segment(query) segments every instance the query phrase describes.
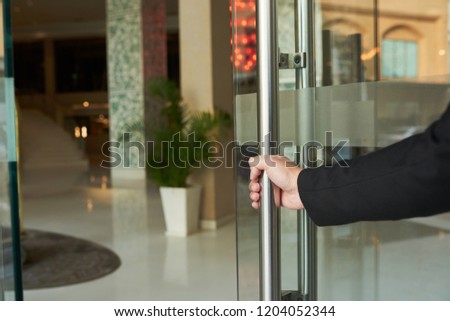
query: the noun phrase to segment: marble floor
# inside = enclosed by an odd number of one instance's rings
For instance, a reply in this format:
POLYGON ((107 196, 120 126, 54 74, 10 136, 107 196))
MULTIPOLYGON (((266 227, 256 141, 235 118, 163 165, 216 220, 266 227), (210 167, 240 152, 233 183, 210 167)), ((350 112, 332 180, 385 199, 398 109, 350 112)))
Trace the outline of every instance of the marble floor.
MULTIPOLYGON (((111 188, 108 175, 104 173, 91 173, 84 183, 72 191, 62 191, 58 194, 23 197, 24 227, 61 233, 91 240, 114 250, 121 257, 122 265, 114 273, 96 280, 71 286, 25 291, 25 300, 236 300, 239 286, 240 299, 258 300, 258 212, 249 209, 245 184, 238 187, 238 210, 239 214, 237 236, 235 223, 231 223, 215 231, 202 231, 186 238, 165 237, 161 204, 158 193, 153 188, 111 188), (236 251, 236 237, 239 241, 239 252, 236 251)), ((322 228, 318 229, 318 291, 320 300, 450 300, 450 213, 429 218, 395 222, 361 223, 344 226, 322 228)), ((282 289, 294 289, 298 278, 296 253, 297 235, 295 213, 282 212, 281 259, 282 289)))
POLYGON ((110 188, 108 175, 91 174, 85 185, 70 191, 50 195, 28 196, 23 199, 24 227, 61 233, 94 241, 115 251, 121 259, 122 263, 118 270, 109 275, 93 281, 62 287, 24 291, 25 300, 236 300, 237 294, 235 236, 235 224, 231 223, 215 231, 202 231, 186 238, 164 236, 164 224, 161 205, 158 193, 150 188, 110 188))

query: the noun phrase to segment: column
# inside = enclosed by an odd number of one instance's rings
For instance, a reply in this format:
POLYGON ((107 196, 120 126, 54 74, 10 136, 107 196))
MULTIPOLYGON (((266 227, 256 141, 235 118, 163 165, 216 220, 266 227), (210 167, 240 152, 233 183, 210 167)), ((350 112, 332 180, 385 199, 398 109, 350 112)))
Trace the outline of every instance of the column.
MULTIPOLYGON (((167 72, 166 37, 166 12, 164 0, 107 0, 107 39, 108 61, 108 79, 110 130, 110 140, 118 140, 129 125, 139 123, 147 125, 153 118, 156 107, 150 100, 148 96, 147 84, 150 79, 156 76, 165 76, 167 72)), ((141 132, 135 133, 130 140, 134 142, 129 149, 120 148, 116 150, 121 156, 121 165, 111 170, 114 185, 131 183, 134 187, 138 181, 145 185, 145 160, 144 149, 146 136, 144 127, 141 132), (143 143, 140 148, 138 143, 143 143)))

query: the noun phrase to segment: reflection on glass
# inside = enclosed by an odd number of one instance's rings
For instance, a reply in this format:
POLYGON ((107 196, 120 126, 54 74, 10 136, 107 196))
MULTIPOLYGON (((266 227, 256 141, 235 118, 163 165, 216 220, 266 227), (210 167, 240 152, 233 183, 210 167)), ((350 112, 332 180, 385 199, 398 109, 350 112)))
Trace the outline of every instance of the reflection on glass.
MULTIPOLYGON (((250 155, 255 154, 255 150, 252 151, 256 143, 256 132, 249 128, 256 128, 256 109, 245 102, 241 104, 237 102, 235 113, 242 113, 246 115, 245 119, 239 116, 235 117, 236 121, 235 126, 237 131, 238 147, 240 152, 235 153, 236 159, 234 164, 243 164, 243 166, 236 165, 236 187, 237 231, 238 247, 237 251, 239 287, 237 296, 242 300, 250 300, 259 298, 259 255, 258 234, 259 219, 257 213, 251 209, 247 200, 247 185, 249 172, 247 162, 250 155)), ((256 55, 256 42, 243 40, 250 39, 256 32, 256 21, 255 0, 232 0, 230 8, 232 13, 232 34, 233 54, 232 58, 234 66, 234 92, 237 97, 244 97, 256 103, 257 80, 256 75, 256 65, 249 70, 245 70, 241 64, 247 65, 252 59, 252 55, 256 55), (240 59, 239 55, 243 55, 240 59)))
POLYGON ((256 0, 232 0, 230 8, 233 17, 232 20, 232 37, 231 42, 233 46, 233 50, 231 58, 234 68, 234 79, 236 92, 241 94, 255 92, 257 84, 256 79, 257 60, 256 47, 256 0))
POLYGON ((316 44, 317 82, 319 86, 334 85, 373 80, 398 78, 421 79, 432 76, 447 74, 448 66, 448 41, 447 37, 448 5, 448 0, 440 0, 429 2, 418 0, 408 1, 407 7, 403 1, 379 0, 348 0, 344 1, 336 0, 321 0, 317 2, 316 15, 317 26, 316 35, 316 44))
POLYGON ((382 77, 391 78, 413 78, 418 76, 418 45, 416 41, 412 41, 383 39, 382 44, 383 51, 382 60, 382 77))
POLYGON ((357 1, 353 0, 340 1, 336 0, 319 0, 316 12, 316 20, 320 22, 316 29, 317 47, 317 55, 316 59, 317 69, 317 86, 324 86, 344 84, 366 81, 372 81, 377 79, 377 58, 378 48, 376 38, 376 25, 374 1, 370 0, 357 1))
MULTIPOLYGON (((443 269, 435 268, 435 264, 425 264, 426 269, 433 269, 433 277, 426 276, 422 267, 412 264, 414 256, 424 262, 443 261, 449 265, 448 254, 450 249, 437 242, 439 233, 437 229, 429 227, 430 221, 445 222, 445 215, 427 219, 394 222, 360 223, 337 227, 318 228, 318 272, 319 300, 342 300, 443 299, 443 286, 439 286, 434 290, 425 294, 418 292, 419 284, 426 286, 431 277, 433 283, 439 279, 446 285, 450 281, 443 269), (412 246, 429 247, 434 250, 417 253, 413 250, 412 246), (400 274, 405 272, 416 281, 408 283, 400 274), (395 253, 402 253, 401 257, 395 257, 395 253), (392 279, 390 272, 397 276, 392 279)), ((315 139, 327 148, 333 147, 341 140, 345 140, 350 150, 350 157, 355 157, 389 145, 423 130, 443 112, 448 99, 449 83, 438 84, 395 82, 373 82, 369 83, 324 87, 315 89, 315 139), (326 132, 332 132, 332 141, 326 142, 326 132)))
MULTIPOLYGON (((425 2, 417 0, 409 1, 406 7, 404 1, 340 1, 322 0, 318 19, 322 21, 322 47, 317 46, 318 85, 341 85, 316 89, 315 137, 319 141, 324 143, 326 130, 333 132, 333 146, 338 140, 347 139, 351 157, 362 155, 393 143, 424 130, 443 110, 449 98, 448 65, 448 0, 425 2), (397 79, 402 81, 355 85, 344 85, 355 82, 381 79, 397 79)), ((450 247, 442 244, 450 230, 447 222, 449 213, 434 217, 395 222, 360 223, 339 227, 320 228, 318 235, 318 258, 319 300, 436 300, 447 299, 450 280, 444 268, 437 266, 436 262, 448 267, 450 247)))
MULTIPOLYGON (((314 103, 314 114, 311 119, 314 129, 314 140, 322 145, 319 155, 319 161, 332 162, 324 154, 341 141, 347 142, 341 156, 347 159, 367 154, 422 131, 442 114, 450 97, 450 85, 448 69, 449 34, 448 0, 426 2, 419 0, 408 1, 408 5, 399 0, 318 0, 316 4, 316 72, 317 88, 296 91, 292 89, 294 78, 291 71, 280 72, 280 143, 289 142, 287 153, 300 152, 304 140, 299 125, 307 101, 314 103)), ((440 300, 449 298, 450 278, 447 271, 450 261, 450 213, 429 217, 395 222, 362 223, 318 229, 318 296, 320 300, 440 300)), ((257 300, 259 296, 259 213, 251 208, 247 193, 248 167, 237 167, 237 217, 239 298, 257 300)), ((246 160, 257 151, 257 112, 255 91, 242 90, 241 71, 235 70, 235 102, 236 136, 241 152, 240 159, 246 160)), ((298 287, 297 272, 295 213, 282 211, 282 290, 294 290, 298 287)), ((292 1, 279 0, 279 43, 281 51, 291 52, 294 46, 292 1)))
POLYGON ((11 56, 5 54, 5 44, 7 49, 11 44, 8 37, 4 35, 11 30, 2 28, 9 27, 9 1, 0 1, 0 107, 0 176, 2 179, 0 181, 0 300, 22 300, 22 295, 20 257, 20 231, 18 214, 17 175, 16 142, 15 135, 15 117, 14 94, 13 82, 11 69, 12 63, 11 56), (6 22, 2 23, 5 18, 6 22))
MULTIPOLYGON (((294 1, 290 0, 278 0, 278 45, 280 49, 280 53, 286 53, 290 54, 295 53, 295 42, 293 41, 295 38, 295 5, 294 1)), ((279 71, 279 76, 280 90, 286 90, 295 88, 295 69, 283 69, 279 71)))

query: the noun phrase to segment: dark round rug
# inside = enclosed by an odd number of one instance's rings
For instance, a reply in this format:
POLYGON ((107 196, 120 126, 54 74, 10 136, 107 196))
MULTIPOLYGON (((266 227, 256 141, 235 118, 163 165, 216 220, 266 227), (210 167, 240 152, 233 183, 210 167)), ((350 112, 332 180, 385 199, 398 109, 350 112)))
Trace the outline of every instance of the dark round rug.
POLYGON ((81 239, 59 234, 34 230, 26 230, 23 235, 22 241, 22 245, 24 253, 23 276, 23 285, 24 289, 33 289, 54 287, 67 285, 84 282, 99 278, 111 273, 117 269, 121 263, 119 257, 112 251, 100 245, 81 239))

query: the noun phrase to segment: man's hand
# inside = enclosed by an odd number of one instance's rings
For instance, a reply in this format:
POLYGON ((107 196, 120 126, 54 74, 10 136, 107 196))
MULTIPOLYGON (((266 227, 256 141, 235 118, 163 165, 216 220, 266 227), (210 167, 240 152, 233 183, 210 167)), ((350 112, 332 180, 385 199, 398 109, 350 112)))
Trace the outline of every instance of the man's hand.
POLYGON ((270 156, 259 157, 250 158, 249 162, 251 171, 250 176, 249 191, 250 189, 250 198, 252 201, 252 207, 256 209, 260 207, 261 192, 260 177, 264 171, 273 184, 274 198, 276 206, 282 206, 286 208, 296 210, 305 208, 304 207, 298 192, 297 179, 302 169, 285 157, 276 155, 272 155, 270 156))

